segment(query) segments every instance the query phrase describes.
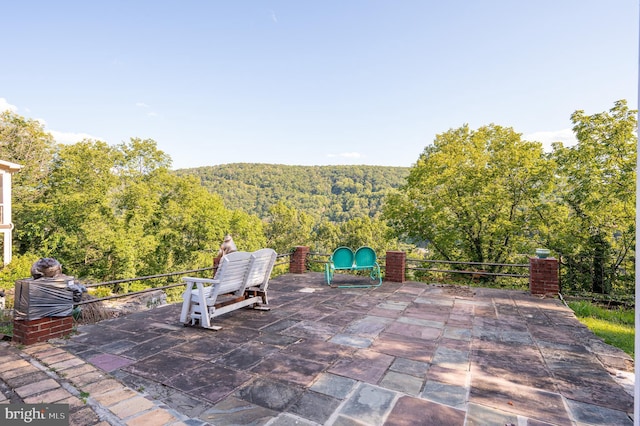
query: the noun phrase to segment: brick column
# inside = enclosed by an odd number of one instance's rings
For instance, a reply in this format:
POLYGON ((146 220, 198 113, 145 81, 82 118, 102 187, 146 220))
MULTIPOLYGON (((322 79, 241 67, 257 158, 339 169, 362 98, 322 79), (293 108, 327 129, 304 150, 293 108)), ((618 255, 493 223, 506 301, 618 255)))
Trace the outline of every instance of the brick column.
POLYGON ((306 262, 307 256, 309 252, 309 247, 305 246, 296 246, 294 251, 290 257, 290 273, 301 274, 306 272, 306 262))
POLYGON ((12 341, 19 344, 28 345, 46 341, 50 339, 62 337, 71 334, 73 330, 73 316, 67 316, 65 317, 48 317, 32 320, 14 320, 13 325, 13 337, 12 341))
POLYGON ((399 282, 401 283, 405 282, 406 254, 405 252, 401 251, 386 251, 385 272, 385 281, 399 282))
POLYGON ((532 295, 557 295, 559 292, 559 264, 557 259, 553 258, 544 258, 530 257, 530 277, 529 279, 530 291, 532 295))

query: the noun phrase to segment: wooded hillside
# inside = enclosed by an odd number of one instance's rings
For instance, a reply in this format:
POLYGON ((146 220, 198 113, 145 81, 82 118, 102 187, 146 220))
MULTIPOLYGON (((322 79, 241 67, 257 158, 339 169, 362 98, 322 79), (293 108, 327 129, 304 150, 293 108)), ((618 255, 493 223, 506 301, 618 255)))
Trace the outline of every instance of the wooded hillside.
POLYGON ((215 166, 176 170, 177 175, 193 175, 199 178, 201 182, 209 191, 222 197, 226 207, 233 210, 238 209, 265 219, 269 214, 269 208, 282 200, 292 207, 309 215, 317 222, 320 218, 338 223, 345 222, 353 218, 367 216, 374 218, 379 216, 385 196, 389 190, 404 184, 410 168, 359 165, 341 166, 298 166, 248 163, 235 163, 215 166))

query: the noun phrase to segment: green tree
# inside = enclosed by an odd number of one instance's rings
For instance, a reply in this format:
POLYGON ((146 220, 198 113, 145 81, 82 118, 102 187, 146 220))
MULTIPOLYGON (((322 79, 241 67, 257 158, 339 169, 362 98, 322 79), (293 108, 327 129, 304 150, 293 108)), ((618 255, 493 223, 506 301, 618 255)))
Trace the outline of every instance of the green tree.
POLYGON ((310 242, 313 223, 311 217, 304 213, 299 211, 283 202, 279 202, 270 208, 270 216, 265 228, 265 234, 267 241, 267 245, 275 250, 280 254, 289 252, 294 247, 300 245, 308 245, 310 242))
POLYGON ((549 213, 543 202, 552 187, 552 171, 539 143, 523 141, 515 130, 491 124, 472 131, 467 125, 438 135, 432 145, 427 146, 410 172, 405 185, 396 193, 388 197, 384 210, 384 216, 400 240, 428 246, 440 257, 449 260, 504 263, 510 260, 514 254, 530 252, 537 245, 535 231, 549 213))
POLYGON ((230 226, 231 212, 225 208, 220 197, 210 193, 194 178, 190 177, 183 178, 172 175, 166 175, 153 213, 145 228, 145 234, 153 235, 156 240, 155 250, 149 253, 143 263, 148 266, 143 275, 161 272, 178 271, 211 264, 212 253, 217 251, 219 245, 230 226))
POLYGON ((337 225, 325 219, 320 222, 314 229, 311 249, 316 252, 325 253, 332 253, 340 244, 340 227, 337 225))
POLYGON ((13 176, 13 196, 16 202, 14 207, 17 213, 23 204, 31 201, 39 196, 43 181, 47 176, 55 150, 55 143, 50 133, 45 132, 43 125, 38 121, 31 119, 27 119, 10 111, 0 112, 0 159, 20 164, 24 167, 13 176))
POLYGON ((389 238, 389 229, 384 221, 376 219, 372 219, 367 216, 355 218, 339 225, 340 245, 349 247, 355 250, 362 246, 368 246, 372 248, 380 255, 384 254, 386 250, 395 247, 395 241, 389 238))
POLYGON ((13 175, 12 182, 13 213, 12 220, 15 225, 15 237, 14 250, 16 254, 26 253, 31 247, 21 245, 24 240, 42 240, 43 231, 42 226, 46 226, 46 216, 42 215, 36 204, 42 195, 55 150, 55 144, 51 135, 45 131, 43 125, 38 121, 25 118, 9 111, 0 113, 0 159, 20 164, 23 168, 13 175))
POLYGON ((263 223, 257 216, 246 213, 240 210, 234 210, 231 215, 228 233, 232 235, 239 250, 246 251, 254 251, 266 247, 266 239, 263 227, 263 223))
MULTIPOLYGON (((225 233, 231 228, 231 212, 225 208, 220 197, 210 193, 193 177, 179 177, 169 172, 170 158, 157 148, 153 140, 132 139, 113 148, 104 142, 87 140, 76 144, 60 146, 45 180, 41 196, 30 203, 28 212, 29 224, 17 233, 25 252, 57 258, 69 274, 98 281, 156 274, 210 265, 212 251, 216 250, 225 233)), ((247 220, 240 214, 237 219, 239 230, 247 220)), ((247 238, 252 237, 246 225, 247 238)))
POLYGON ((115 168, 119 181, 114 199, 115 215, 121 220, 127 240, 136 242, 128 245, 127 266, 128 276, 147 275, 166 272, 166 270, 157 268, 158 264, 153 262, 155 269, 151 267, 147 261, 152 254, 157 250, 159 243, 156 233, 150 232, 157 218, 156 213, 159 208, 160 200, 172 178, 169 171, 171 161, 168 155, 158 149, 155 141, 148 139, 131 138, 129 142, 120 143, 117 148, 121 154, 117 159, 115 168))
POLYGON ((150 139, 131 138, 128 143, 122 143, 117 147, 122 154, 122 159, 120 167, 124 173, 134 176, 139 176, 150 175, 159 170, 168 170, 171 165, 171 158, 165 153, 157 148, 157 144, 154 140, 150 139))
POLYGON ((43 193, 34 205, 32 217, 39 219, 36 225, 41 231, 37 239, 23 243, 45 256, 57 258, 64 266, 80 276, 100 276, 102 271, 121 268, 121 254, 120 247, 125 245, 125 239, 119 222, 112 209, 114 192, 118 180, 113 171, 113 166, 119 154, 117 150, 100 141, 86 140, 77 144, 60 146, 50 170, 43 193))
MULTIPOLYGON (((636 111, 630 110, 625 100, 620 100, 607 112, 586 115, 582 110, 576 111, 571 117, 574 132, 578 141, 576 146, 566 147, 559 143, 555 144, 553 155, 558 166, 557 173, 559 177, 558 195, 567 210, 560 225, 551 237, 552 248, 568 256, 567 260, 574 267, 588 272, 593 291, 608 293, 612 288, 613 283, 621 268, 629 272, 633 271, 633 250, 635 243, 635 207, 636 155, 637 137, 634 133, 636 129, 636 111)), ((632 280, 627 280, 627 285, 632 286, 632 280)), ((631 274, 625 275, 632 278, 631 274)))

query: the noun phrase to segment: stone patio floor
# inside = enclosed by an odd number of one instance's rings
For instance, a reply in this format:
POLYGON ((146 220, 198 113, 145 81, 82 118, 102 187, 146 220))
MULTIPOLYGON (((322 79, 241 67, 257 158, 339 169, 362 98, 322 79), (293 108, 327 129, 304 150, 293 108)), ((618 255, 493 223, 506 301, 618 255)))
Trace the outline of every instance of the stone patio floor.
MULTIPOLYGON (((66 340, 54 341, 54 345, 97 367, 126 386, 190 419, 185 424, 239 425, 548 425, 633 425, 633 361, 620 350, 607 345, 577 321, 572 312, 559 299, 535 297, 523 291, 385 282, 378 288, 334 288, 324 285, 322 273, 286 274, 269 282, 270 311, 241 309, 216 318, 215 324, 224 327, 219 332, 179 324, 180 305, 174 304, 78 328, 79 333, 66 340)), ((366 282, 367 278, 337 275, 338 283, 366 282)))

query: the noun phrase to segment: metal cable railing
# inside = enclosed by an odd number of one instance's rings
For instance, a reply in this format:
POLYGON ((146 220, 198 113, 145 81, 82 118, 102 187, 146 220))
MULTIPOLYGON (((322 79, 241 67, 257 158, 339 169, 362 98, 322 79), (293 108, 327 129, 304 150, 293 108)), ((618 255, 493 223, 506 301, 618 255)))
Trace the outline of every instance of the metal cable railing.
POLYGON ((94 287, 114 285, 118 284, 154 279, 186 274, 191 273, 195 273, 212 270, 215 270, 215 267, 207 267, 205 268, 195 269, 184 271, 167 273, 133 278, 115 280, 97 283, 83 283, 84 286, 88 288, 94 287))
MULTIPOLYGON (((451 273, 475 275, 481 277, 490 276, 520 278, 529 278, 529 274, 504 273, 502 272, 492 272, 484 270, 469 270, 443 269, 416 267, 407 267, 406 270, 412 270, 426 272, 451 273)), ((489 262, 473 262, 453 261, 443 260, 421 259, 407 259, 406 263, 425 263, 463 265, 484 266, 492 266, 518 268, 529 268, 529 264, 513 264, 489 262)))
MULTIPOLYGON (((494 267, 529 268, 529 264, 515 264, 488 262, 469 262, 426 259, 406 259, 406 270, 427 273, 467 274, 476 277, 497 277, 528 278, 530 274, 522 274, 507 272, 493 272, 475 269, 464 270, 441 268, 407 266, 411 264, 420 264, 469 265, 479 267, 494 267)), ((211 271, 215 271, 215 267, 202 268, 126 279, 113 280, 103 282, 82 284, 88 288, 102 287, 176 276, 180 276, 211 271)), ((141 290, 95 298, 78 302, 78 305, 128 297, 177 287, 184 286, 184 283, 174 283, 166 285, 148 288, 141 290)), ((312 264, 325 264, 331 255, 330 253, 311 252, 306 255, 305 263, 308 270, 312 270, 312 264)), ((277 254, 275 266, 289 265, 292 253, 277 254)), ((385 269, 386 256, 379 257, 381 269, 385 269)))
MULTIPOLYGON (((217 267, 209 267, 154 275, 132 278, 107 281, 104 282, 81 284, 88 288, 102 287, 141 281, 198 273, 209 271, 215 271, 217 267)), ((152 287, 146 289, 119 294, 115 294, 81 301, 75 304, 81 305, 116 299, 124 298, 156 291, 161 290, 184 286, 184 283, 175 283, 162 286, 152 287)), ((290 262, 281 260, 291 256, 291 253, 277 255, 275 266, 286 265, 290 262)))
MULTIPOLYGON (((529 274, 524 274, 497 272, 493 272, 482 270, 468 270, 446 269, 439 269, 407 266, 405 270, 428 272, 449 273, 466 274, 480 276, 496 276, 518 278, 529 278, 529 274)), ((486 262, 469 262, 442 260, 423 259, 406 259, 406 263, 422 263, 445 264, 455 264, 492 267, 490 266, 520 268, 529 268, 529 264, 517 264, 486 262)), ((307 257, 306 264, 325 264, 331 255, 328 253, 310 252, 307 257), (317 257, 326 258, 327 260, 323 260, 312 258, 317 257)), ((379 257, 381 269, 385 269, 386 256, 379 257)))

